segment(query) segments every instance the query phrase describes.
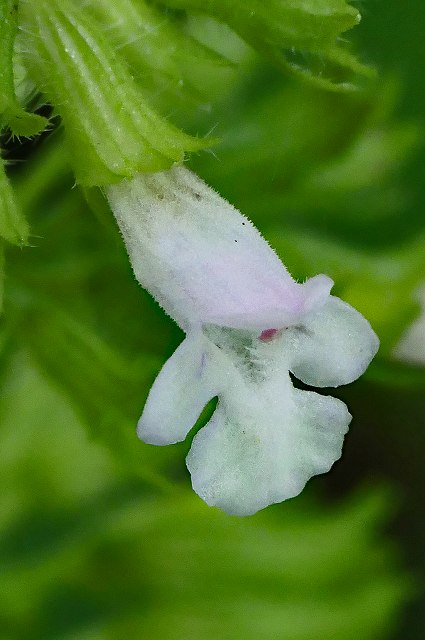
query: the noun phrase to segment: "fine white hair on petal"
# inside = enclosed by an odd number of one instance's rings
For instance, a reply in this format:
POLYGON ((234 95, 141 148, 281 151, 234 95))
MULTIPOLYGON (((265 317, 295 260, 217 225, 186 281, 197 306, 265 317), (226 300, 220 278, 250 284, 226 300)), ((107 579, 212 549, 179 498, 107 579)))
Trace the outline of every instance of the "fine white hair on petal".
POLYGON ((192 477, 192 487, 209 506, 216 506, 230 514, 242 516, 250 515, 269 505, 298 495, 312 476, 328 471, 341 454, 343 439, 351 419, 345 404, 339 400, 311 392, 299 391, 288 386, 277 411, 272 398, 255 399, 249 405, 231 413, 225 401, 221 402, 209 423, 195 435, 187 460, 187 465, 192 477))
POLYGON ((194 438, 187 460, 194 490, 208 503, 235 515, 249 515, 269 505, 296 496, 312 476, 326 472, 340 456, 343 442, 351 417, 345 404, 335 398, 293 388, 289 371, 306 384, 321 387, 345 385, 362 374, 378 349, 378 339, 367 321, 347 303, 330 295, 333 281, 325 275, 315 276, 303 284, 297 284, 253 224, 187 169, 180 166, 163 173, 141 174, 128 181, 107 187, 107 195, 123 236, 136 277, 185 331, 187 337, 163 367, 152 387, 138 425, 138 436, 147 443, 163 445, 182 441, 194 425, 208 401, 218 395, 218 405, 211 419, 194 438))
POLYGON ((199 330, 190 333, 164 365, 157 377, 151 389, 141 417, 138 423, 137 433, 140 439, 149 444, 162 445, 172 444, 184 440, 190 430, 194 425, 205 406, 218 392, 218 379, 215 362, 214 347, 199 330))
POLYGON ((139 174, 132 179, 107 187, 107 195, 124 238, 136 277, 143 286, 150 291, 169 314, 184 328, 194 322, 219 324, 231 327, 260 329, 271 322, 281 326, 296 323, 310 308, 318 308, 325 302, 333 283, 327 276, 317 276, 303 285, 296 283, 278 257, 251 222, 188 169, 179 165, 166 172, 150 174, 139 174))
POLYGON ((281 336, 281 347, 289 359, 289 368, 294 375, 306 384, 318 387, 335 387, 350 383, 362 375, 379 348, 379 340, 366 319, 351 306, 337 297, 330 296, 323 307, 305 316, 300 326, 288 328, 281 336))

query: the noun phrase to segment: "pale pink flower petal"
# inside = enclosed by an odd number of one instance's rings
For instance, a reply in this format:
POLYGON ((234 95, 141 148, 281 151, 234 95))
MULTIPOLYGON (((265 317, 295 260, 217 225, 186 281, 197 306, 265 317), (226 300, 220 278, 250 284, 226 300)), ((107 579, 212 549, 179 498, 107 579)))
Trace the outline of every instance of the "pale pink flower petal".
POLYGON ((162 445, 183 440, 210 399, 218 395, 218 406, 210 421, 195 437, 187 461, 195 491, 208 503, 233 514, 245 515, 298 494, 311 476, 326 472, 341 453, 343 438, 351 418, 345 405, 337 399, 293 388, 289 372, 313 386, 335 386, 348 383, 362 374, 378 348, 378 340, 368 322, 349 305, 330 295, 333 280, 322 274, 302 284, 295 282, 277 256, 250 222, 185 167, 175 167, 169 172, 138 175, 133 179, 108 187, 107 194, 124 239, 136 277, 186 333, 187 337, 161 370, 151 390, 138 426, 138 434, 145 442, 162 445))

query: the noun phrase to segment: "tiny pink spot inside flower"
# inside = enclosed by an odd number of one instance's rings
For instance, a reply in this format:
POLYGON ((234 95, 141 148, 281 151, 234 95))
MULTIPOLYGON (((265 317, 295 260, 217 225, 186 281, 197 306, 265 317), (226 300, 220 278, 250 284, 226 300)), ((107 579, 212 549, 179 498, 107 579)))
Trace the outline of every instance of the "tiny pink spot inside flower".
POLYGON ((266 342, 270 341, 275 337, 279 330, 274 328, 270 328, 270 329, 263 330, 259 338, 261 341, 266 342))

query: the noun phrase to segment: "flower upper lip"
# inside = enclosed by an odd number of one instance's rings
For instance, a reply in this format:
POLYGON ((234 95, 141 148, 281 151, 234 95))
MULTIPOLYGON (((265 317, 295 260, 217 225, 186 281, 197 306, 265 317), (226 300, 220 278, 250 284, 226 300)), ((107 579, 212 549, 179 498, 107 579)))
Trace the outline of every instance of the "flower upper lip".
POLYGON ((287 296, 283 298, 274 306, 269 304, 269 300, 265 295, 265 300, 259 302, 257 307, 249 309, 234 313, 227 311, 221 313, 212 309, 205 316, 205 321, 215 324, 234 328, 258 330, 264 330, 264 327, 273 326, 280 328, 297 324, 309 313, 319 309, 325 304, 334 282, 326 275, 318 275, 302 284, 291 281, 292 293, 290 303, 287 296))
POLYGON ((195 321, 239 328, 262 330, 268 326, 281 326, 298 323, 304 314, 324 304, 334 282, 325 275, 315 276, 303 284, 296 283, 282 263, 252 223, 184 167, 174 167, 171 171, 160 174, 146 174, 108 188, 108 196, 124 237, 136 277, 157 299, 164 308, 185 331, 195 321), (201 200, 192 196, 194 192, 201 196, 201 200))

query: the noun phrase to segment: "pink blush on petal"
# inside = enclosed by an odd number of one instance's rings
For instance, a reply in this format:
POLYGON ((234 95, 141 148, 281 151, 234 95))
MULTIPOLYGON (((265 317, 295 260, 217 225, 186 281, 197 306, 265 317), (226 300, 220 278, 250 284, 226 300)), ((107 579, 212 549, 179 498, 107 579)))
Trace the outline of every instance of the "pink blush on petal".
POLYGON ((274 328, 270 328, 270 329, 263 330, 259 337, 260 341, 266 342, 270 341, 275 337, 279 330, 274 328))

